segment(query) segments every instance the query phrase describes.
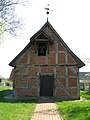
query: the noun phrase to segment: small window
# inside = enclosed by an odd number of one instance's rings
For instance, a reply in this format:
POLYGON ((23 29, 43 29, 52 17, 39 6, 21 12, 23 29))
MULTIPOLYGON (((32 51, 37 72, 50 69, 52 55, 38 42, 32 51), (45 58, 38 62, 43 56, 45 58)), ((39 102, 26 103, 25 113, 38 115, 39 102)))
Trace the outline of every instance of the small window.
POLYGON ((46 56, 46 43, 39 43, 38 46, 38 56, 46 56))

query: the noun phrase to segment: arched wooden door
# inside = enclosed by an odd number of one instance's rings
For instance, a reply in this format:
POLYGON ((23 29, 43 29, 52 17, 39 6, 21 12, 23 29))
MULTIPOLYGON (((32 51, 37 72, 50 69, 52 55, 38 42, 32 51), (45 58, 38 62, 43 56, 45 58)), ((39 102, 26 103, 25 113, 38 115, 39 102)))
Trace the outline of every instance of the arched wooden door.
POLYGON ((40 79, 40 96, 53 96, 53 92, 54 80, 54 76, 44 75, 46 76, 41 76, 40 79))

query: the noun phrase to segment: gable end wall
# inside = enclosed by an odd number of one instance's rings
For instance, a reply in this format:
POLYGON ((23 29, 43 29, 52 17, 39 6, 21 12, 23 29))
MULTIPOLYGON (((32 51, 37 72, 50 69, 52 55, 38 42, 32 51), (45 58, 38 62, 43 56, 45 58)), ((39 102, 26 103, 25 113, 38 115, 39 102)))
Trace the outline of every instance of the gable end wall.
POLYGON ((79 94, 79 86, 78 73, 79 71, 77 66, 75 65, 77 64, 75 60, 73 59, 71 55, 57 37, 52 30, 48 27, 44 29, 44 32, 47 32, 52 39, 53 40, 53 44, 51 45, 49 45, 49 53, 48 55, 48 51, 46 56, 38 56, 36 47, 37 48, 36 44, 32 44, 28 50, 21 55, 16 64, 16 68, 14 74, 14 94, 17 96, 25 96, 23 97, 30 96, 40 96, 40 75, 54 75, 54 81, 53 96, 62 99, 79 99, 80 95, 79 94))

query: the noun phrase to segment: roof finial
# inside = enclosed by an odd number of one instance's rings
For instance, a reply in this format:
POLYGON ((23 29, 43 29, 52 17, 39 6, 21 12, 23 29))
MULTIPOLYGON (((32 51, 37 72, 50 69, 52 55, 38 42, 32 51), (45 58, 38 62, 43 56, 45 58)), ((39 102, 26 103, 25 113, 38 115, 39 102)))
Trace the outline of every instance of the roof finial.
POLYGON ((44 9, 48 10, 46 12, 47 16, 47 20, 48 22, 48 17, 50 9, 49 11, 49 5, 48 3, 46 8, 44 9))

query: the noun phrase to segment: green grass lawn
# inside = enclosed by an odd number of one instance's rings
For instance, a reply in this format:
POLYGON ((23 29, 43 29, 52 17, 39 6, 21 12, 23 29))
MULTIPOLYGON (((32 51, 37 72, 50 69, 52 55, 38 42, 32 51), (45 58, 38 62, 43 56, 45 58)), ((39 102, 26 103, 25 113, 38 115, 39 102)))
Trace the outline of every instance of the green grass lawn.
POLYGON ((0 120, 30 120, 32 114, 34 109, 35 109, 36 103, 36 101, 34 100, 29 100, 31 101, 27 100, 28 101, 23 100, 19 101, 21 100, 6 100, 3 98, 4 96, 9 94, 13 92, 12 91, 10 87, 0 87, 0 120))
MULTIPOLYGON (((58 107, 58 109, 62 116, 64 120, 90 120, 90 101, 84 102, 86 101, 80 101, 82 102, 78 101, 64 101, 60 102, 56 102, 56 103, 58 107)), ((83 91, 81 91, 81 96, 85 98, 90 100, 90 93, 83 91)))
POLYGON ((0 87, 0 100, 4 98, 3 97, 7 95, 12 93, 12 88, 10 87, 0 87))
POLYGON ((85 91, 81 91, 80 94, 80 96, 87 99, 88 100, 90 100, 90 92, 85 91))
POLYGON ((64 101, 62 102, 57 102, 58 109, 64 119, 65 120, 90 120, 90 102, 76 102, 68 101, 64 101))

